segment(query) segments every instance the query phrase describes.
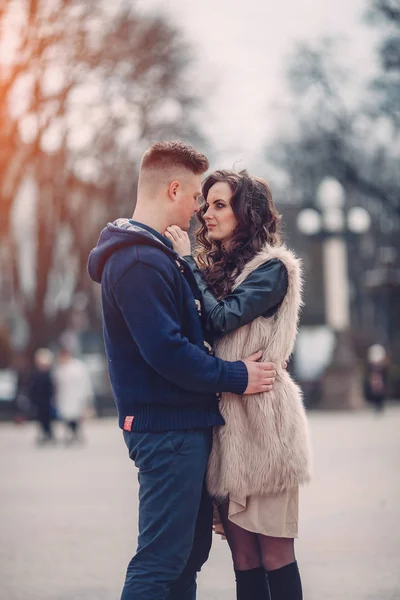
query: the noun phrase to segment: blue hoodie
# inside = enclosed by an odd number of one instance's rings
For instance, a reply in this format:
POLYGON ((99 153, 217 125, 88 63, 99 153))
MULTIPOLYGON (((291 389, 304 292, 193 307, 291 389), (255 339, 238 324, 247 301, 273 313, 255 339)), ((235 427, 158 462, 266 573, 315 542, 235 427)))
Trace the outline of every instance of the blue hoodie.
POLYGON ((172 249, 160 234, 124 218, 108 225, 101 233, 97 246, 89 254, 88 271, 91 278, 102 285, 103 330, 110 380, 119 415, 120 428, 141 432, 162 431, 186 428, 203 428, 225 424, 218 408, 219 392, 230 392, 241 395, 247 387, 248 379, 246 366, 240 361, 230 363, 214 357, 209 345, 205 342, 199 311, 201 297, 190 268, 172 249))

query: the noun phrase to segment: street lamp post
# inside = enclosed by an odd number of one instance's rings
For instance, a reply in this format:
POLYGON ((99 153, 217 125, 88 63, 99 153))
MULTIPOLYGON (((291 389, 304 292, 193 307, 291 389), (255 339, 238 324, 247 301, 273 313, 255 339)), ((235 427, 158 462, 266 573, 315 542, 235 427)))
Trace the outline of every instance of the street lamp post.
POLYGON ((327 324, 335 334, 335 347, 331 363, 324 374, 323 383, 323 396, 320 405, 326 408, 359 408, 363 402, 361 391, 361 377, 352 347, 350 332, 350 298, 346 235, 350 232, 354 234, 362 234, 369 230, 370 217, 367 211, 360 207, 353 207, 346 214, 344 190, 340 182, 328 176, 321 183, 317 192, 317 202, 319 210, 309 208, 300 211, 297 222, 299 230, 305 235, 318 236, 322 241, 325 318, 327 324))

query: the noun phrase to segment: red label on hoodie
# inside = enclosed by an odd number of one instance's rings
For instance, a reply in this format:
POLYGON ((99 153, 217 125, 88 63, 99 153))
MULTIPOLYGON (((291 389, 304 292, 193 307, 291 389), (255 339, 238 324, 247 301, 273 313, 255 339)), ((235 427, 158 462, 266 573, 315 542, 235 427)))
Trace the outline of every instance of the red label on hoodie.
POLYGON ((132 427, 134 419, 134 416, 127 416, 125 419, 124 423, 123 428, 125 431, 132 431, 132 427))

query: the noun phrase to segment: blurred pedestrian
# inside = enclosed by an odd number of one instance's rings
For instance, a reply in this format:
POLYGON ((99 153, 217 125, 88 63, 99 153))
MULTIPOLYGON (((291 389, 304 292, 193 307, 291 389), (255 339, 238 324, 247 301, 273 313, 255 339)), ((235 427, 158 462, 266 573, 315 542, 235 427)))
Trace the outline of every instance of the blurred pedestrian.
POLYGON ((377 412, 382 412, 384 409, 384 405, 387 398, 388 388, 388 364, 386 350, 381 344, 374 344, 368 349, 365 382, 365 396, 367 401, 374 406, 377 412))
POLYGON ((35 411, 35 416, 39 424, 39 433, 37 441, 39 444, 54 441, 54 437, 52 427, 52 404, 54 393, 54 388, 51 370, 54 359, 53 353, 46 348, 39 348, 34 355, 34 368, 31 374, 28 389, 28 393, 31 404, 35 411))
POLYGON ((67 347, 62 347, 59 352, 57 359, 57 363, 54 374, 55 386, 55 401, 57 413, 59 417, 64 423, 66 427, 68 436, 66 440, 67 443, 78 441, 82 441, 81 430, 81 424, 84 414, 92 407, 93 401, 93 389, 89 373, 85 364, 79 359, 73 356, 67 347))
POLYGON ((207 476, 208 489, 218 505, 219 517, 214 520, 216 531, 224 534, 230 547, 235 571, 238 600, 302 600, 302 586, 294 548, 294 539, 298 534, 299 486, 310 479, 308 427, 300 389, 281 366, 293 351, 301 302, 301 270, 299 261, 291 251, 281 243, 278 228, 280 217, 266 181, 243 172, 220 170, 209 175, 203 184, 204 205, 198 216, 200 223, 198 234, 199 249, 196 261, 190 254, 191 250, 189 236, 177 226, 170 227, 166 234, 176 250, 190 266, 202 295, 206 330, 213 336, 216 355, 227 361, 262 348, 263 360, 272 359, 276 365, 277 375, 274 389, 253 396, 247 400, 239 395, 222 394, 220 409, 225 421, 224 427, 215 426, 207 476))

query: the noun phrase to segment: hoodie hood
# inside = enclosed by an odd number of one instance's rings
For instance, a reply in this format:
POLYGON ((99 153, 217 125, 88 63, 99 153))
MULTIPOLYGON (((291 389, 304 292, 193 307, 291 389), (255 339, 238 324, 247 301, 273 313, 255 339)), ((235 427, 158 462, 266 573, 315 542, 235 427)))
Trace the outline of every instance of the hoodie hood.
POLYGON ((96 247, 90 252, 87 267, 90 278, 100 284, 104 266, 113 253, 123 248, 138 245, 143 245, 156 247, 164 252, 168 255, 174 258, 178 255, 170 248, 149 231, 135 224, 133 224, 127 219, 120 218, 112 223, 108 223, 101 233, 96 247))

